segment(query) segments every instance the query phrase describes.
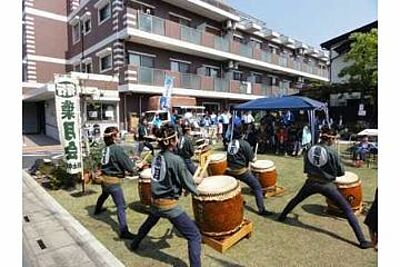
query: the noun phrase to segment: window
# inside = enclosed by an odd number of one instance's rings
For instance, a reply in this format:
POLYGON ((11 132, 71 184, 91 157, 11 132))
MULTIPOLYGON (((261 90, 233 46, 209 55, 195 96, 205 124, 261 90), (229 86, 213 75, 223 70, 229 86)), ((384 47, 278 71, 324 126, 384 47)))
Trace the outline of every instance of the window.
POLYGON ((238 42, 243 43, 243 38, 236 35, 234 35, 233 38, 233 40, 238 42))
POLYGON ((111 54, 107 54, 109 55, 106 55, 100 58, 100 72, 104 72, 110 69, 111 69, 112 65, 111 54))
POLYGON ((216 77, 220 77, 220 69, 215 67, 205 67, 205 76, 216 77))
POLYGON ((234 71, 233 74, 233 80, 236 80, 241 81, 243 77, 243 73, 239 71, 234 71))
POLYGON ((95 102, 91 103, 87 103, 86 114, 88 122, 89 121, 115 121, 116 119, 116 104, 108 103, 102 103, 95 102))
POLYGON ((91 28, 91 20, 90 18, 86 20, 83 23, 83 32, 84 34, 88 34, 90 32, 91 28))
POLYGON ((98 18, 99 16, 98 23, 99 25, 103 23, 105 21, 111 17, 111 6, 109 2, 108 1, 105 5, 98 10, 98 18))
POLYGON ((190 63, 183 62, 179 61, 175 61, 171 60, 171 71, 179 72, 184 73, 189 73, 190 71, 190 63))
POLYGON ((170 14, 170 20, 185 26, 190 27, 190 23, 191 23, 190 19, 185 18, 179 15, 174 14, 170 14))
POLYGON ((75 43, 79 41, 80 39, 80 26, 79 28, 80 24, 78 23, 77 23, 72 26, 72 37, 73 43, 75 43))
POLYGON ((154 68, 155 64, 155 62, 154 57, 146 56, 133 53, 129 53, 129 62, 127 63, 134 65, 143 67, 154 68))
POLYGON ((84 72, 87 73, 92 73, 92 63, 90 62, 91 63, 86 63, 84 66, 84 72))
POLYGON ((262 83, 262 74, 256 73, 252 73, 252 75, 254 78, 254 82, 257 83, 262 83))
POLYGON ((78 65, 74 65, 73 70, 73 71, 78 72, 80 72, 80 64, 76 64, 78 65))
POLYGON ((252 46, 255 48, 261 49, 262 43, 261 41, 252 39, 251 42, 252 46))

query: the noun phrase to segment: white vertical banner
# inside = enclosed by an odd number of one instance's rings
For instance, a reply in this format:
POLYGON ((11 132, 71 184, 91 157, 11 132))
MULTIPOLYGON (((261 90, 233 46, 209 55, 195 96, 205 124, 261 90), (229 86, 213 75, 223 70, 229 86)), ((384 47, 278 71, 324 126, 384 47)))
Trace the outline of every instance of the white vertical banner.
POLYGON ((82 171, 81 135, 80 118, 80 95, 79 97, 80 90, 77 79, 74 79, 67 76, 60 76, 55 76, 55 103, 56 107, 57 123, 59 131, 60 141, 64 151, 64 160, 67 165, 67 172, 71 174, 75 174, 82 171))
POLYGON ((164 81, 164 91, 162 96, 160 100, 160 108, 164 110, 168 110, 171 106, 171 100, 173 84, 173 77, 168 75, 166 75, 164 81))

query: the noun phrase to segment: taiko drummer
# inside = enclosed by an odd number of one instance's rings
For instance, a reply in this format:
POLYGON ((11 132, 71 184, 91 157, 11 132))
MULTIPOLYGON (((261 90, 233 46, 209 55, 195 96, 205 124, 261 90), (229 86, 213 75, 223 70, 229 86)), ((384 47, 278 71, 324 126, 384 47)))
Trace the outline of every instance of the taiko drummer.
POLYGON ((172 124, 169 123, 162 126, 156 133, 161 150, 153 160, 152 165, 152 176, 151 181, 152 203, 150 209, 150 214, 144 223, 140 226, 137 236, 133 241, 130 246, 132 250, 137 250, 141 241, 157 223, 161 217, 168 219, 174 226, 188 241, 188 245, 190 266, 201 266, 201 235, 199 230, 194 222, 178 204, 179 197, 182 195, 183 189, 195 195, 198 195, 198 191, 194 183, 192 176, 186 167, 181 157, 173 153, 178 143, 177 135, 172 124))
POLYGON ((227 155, 228 168, 226 173, 247 184, 254 192, 258 209, 258 213, 263 216, 269 216, 275 214, 265 209, 264 202, 264 198, 262 188, 260 183, 258 179, 250 172, 249 167, 249 163, 256 160, 252 149, 249 143, 241 138, 241 134, 240 130, 238 126, 235 126, 233 132, 233 137, 232 141, 228 144, 227 155))
POLYGON ((286 218, 288 213, 292 210, 302 201, 311 195, 319 193, 323 195, 330 200, 335 203, 336 206, 342 209, 359 242, 359 247, 363 249, 371 247, 371 243, 366 240, 363 234, 358 221, 352 210, 350 205, 334 183, 336 177, 345 175, 344 169, 337 152, 329 147, 334 143, 337 134, 335 131, 328 128, 323 128, 321 131, 321 140, 319 144, 312 146, 304 156, 304 171, 308 177, 305 183, 297 194, 288 204, 278 218, 279 221, 284 221, 286 218))
POLYGON ((190 134, 191 132, 191 127, 189 121, 185 121, 182 125, 182 131, 183 135, 181 137, 179 141, 178 149, 177 151, 179 156, 181 156, 187 168, 192 175, 196 172, 197 166, 192 162, 191 158, 192 158, 194 154, 194 150, 190 134))

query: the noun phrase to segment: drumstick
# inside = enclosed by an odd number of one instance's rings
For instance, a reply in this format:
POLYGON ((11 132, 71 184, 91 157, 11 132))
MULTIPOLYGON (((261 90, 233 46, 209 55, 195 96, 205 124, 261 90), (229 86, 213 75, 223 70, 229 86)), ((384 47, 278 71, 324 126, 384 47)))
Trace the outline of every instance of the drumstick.
POLYGON ((203 178, 203 176, 208 167, 209 164, 211 160, 208 158, 204 166, 203 167, 202 172, 200 174, 200 179, 201 177, 200 183, 203 178))
POLYGON ((197 183, 196 179, 199 174, 201 170, 202 169, 200 165, 199 165, 196 170, 193 176, 193 180, 197 183))
POLYGON ((256 144, 254 157, 256 158, 257 157, 258 147, 258 141, 256 144))
POLYGON ((150 155, 151 153, 150 152, 146 154, 146 155, 141 162, 145 162, 150 155))

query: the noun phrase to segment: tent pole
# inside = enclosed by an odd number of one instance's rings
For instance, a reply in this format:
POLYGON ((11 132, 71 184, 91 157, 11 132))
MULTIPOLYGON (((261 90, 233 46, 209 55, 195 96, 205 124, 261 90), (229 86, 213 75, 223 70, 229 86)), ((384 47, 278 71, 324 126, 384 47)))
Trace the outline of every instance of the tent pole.
POLYGON ((312 139, 311 142, 312 140, 312 145, 316 144, 315 143, 315 110, 311 110, 310 113, 310 126, 312 139))
POLYGON ((233 137, 234 123, 234 119, 235 119, 237 114, 237 110, 233 110, 233 115, 231 119, 232 120, 231 123, 231 129, 230 138, 230 142, 231 142, 233 137))

